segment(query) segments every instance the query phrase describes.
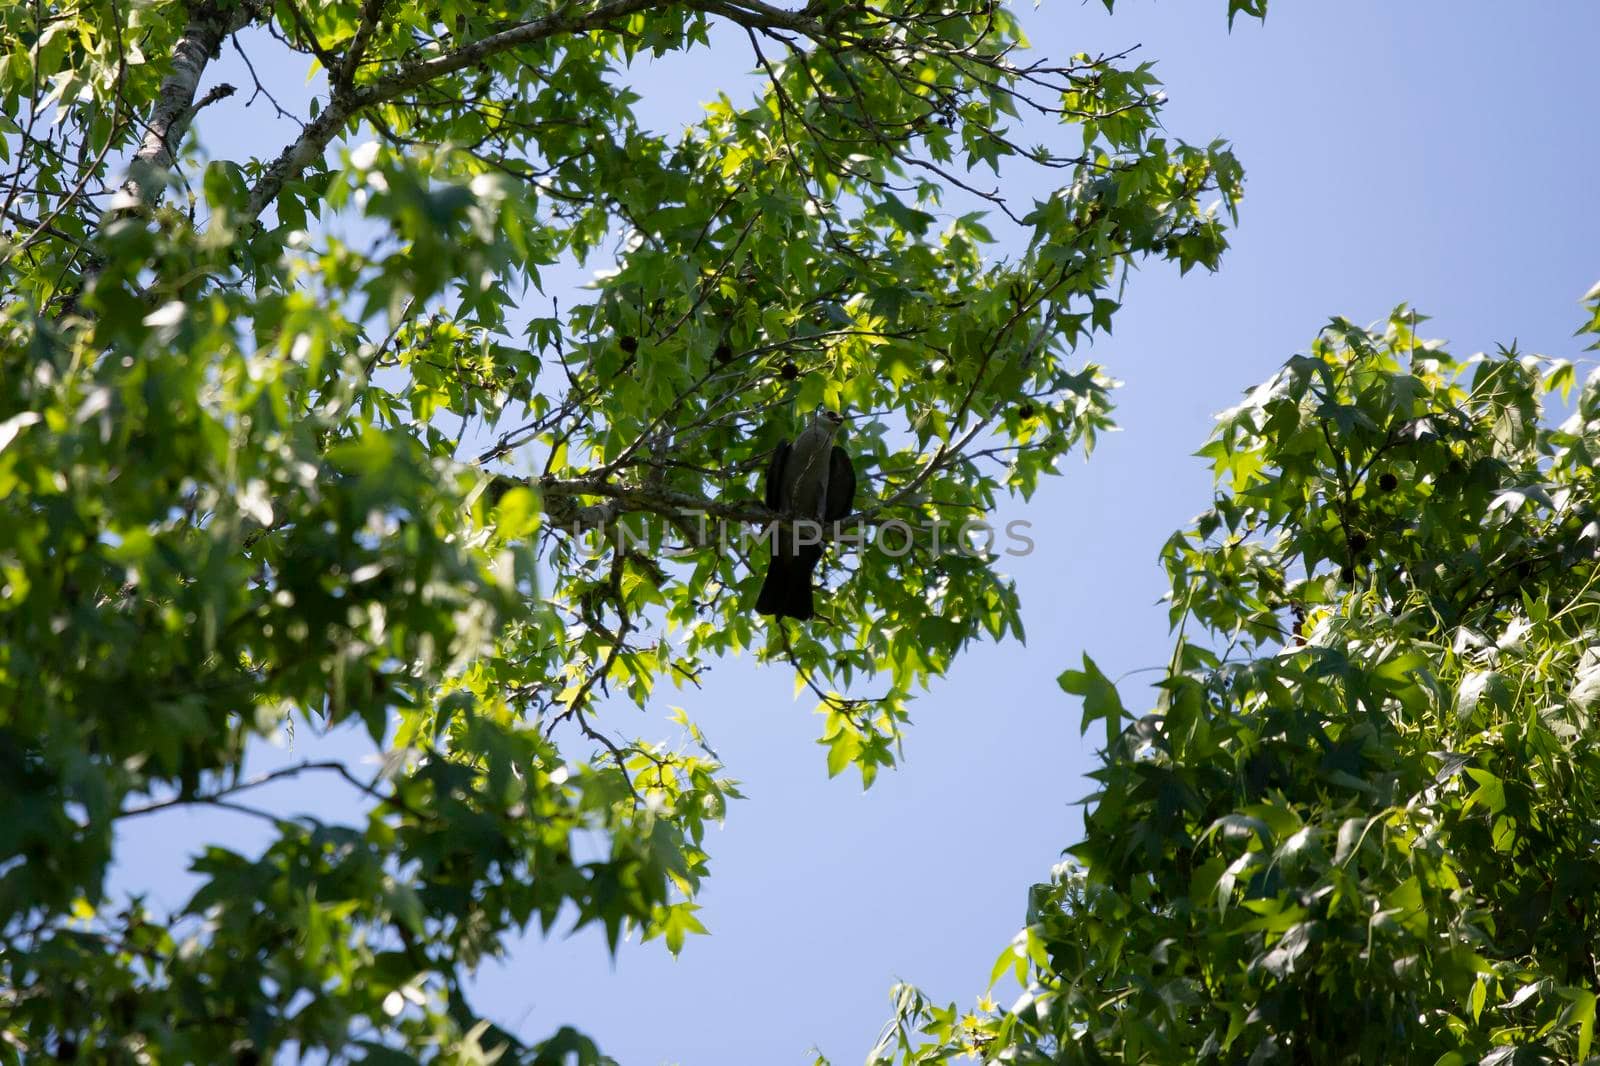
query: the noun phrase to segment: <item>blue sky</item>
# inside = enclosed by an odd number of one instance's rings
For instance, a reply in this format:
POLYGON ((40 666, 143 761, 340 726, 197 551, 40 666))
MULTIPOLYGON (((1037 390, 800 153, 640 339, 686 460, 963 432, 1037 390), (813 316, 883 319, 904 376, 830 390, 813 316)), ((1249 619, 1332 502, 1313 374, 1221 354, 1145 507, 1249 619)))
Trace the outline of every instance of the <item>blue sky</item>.
MULTIPOLYGON (((1022 590, 1028 645, 978 646, 914 710, 904 765, 863 793, 853 772, 828 781, 810 700, 795 701, 790 673, 743 659, 716 663, 703 692, 667 698, 647 713, 611 708, 612 729, 667 737, 666 702, 685 702, 749 796, 709 838, 713 875, 701 900, 712 936, 693 939, 676 961, 658 943, 624 945, 613 960, 597 935, 529 937, 479 973, 474 1004, 528 1039, 573 1023, 625 1064, 807 1062, 813 1045, 839 1063, 860 1062, 889 1013, 888 987, 901 978, 969 1006, 1022 918, 1026 891, 1077 837, 1094 752, 1078 732, 1078 708, 1053 679, 1087 650, 1112 677, 1163 663, 1169 647, 1157 554, 1162 541, 1209 502, 1210 471, 1193 456, 1218 412, 1307 342, 1331 314, 1371 322, 1403 300, 1434 319, 1421 330, 1463 355, 1516 339, 1525 350, 1577 356, 1578 297, 1600 277, 1600 129, 1594 121, 1593 45, 1600 37, 1600 6, 1581 0, 1518 4, 1433 0, 1277 5, 1264 26, 1242 20, 1228 33, 1222 0, 1127 0, 1109 17, 1098 2, 1022 9, 1037 54, 1055 58, 1140 45, 1171 97, 1164 122, 1175 138, 1230 138, 1247 171, 1246 197, 1223 269, 1211 276, 1152 266, 1134 276, 1113 333, 1092 354, 1119 380, 1119 433, 1106 436, 1088 464, 1074 460, 1028 504, 1009 504, 996 519, 1031 521, 1035 554, 1006 563, 1022 590)), ((726 33, 689 62, 641 63, 628 74, 646 124, 675 132, 720 88, 738 98, 752 87, 748 44, 726 33)), ((118 885, 146 887, 164 904, 179 904, 189 889, 181 873, 196 834, 250 851, 256 830, 225 816, 172 813, 130 823, 119 850, 118 885)), ((245 111, 249 80, 230 49, 206 82, 232 81, 245 90, 199 122, 206 147, 220 157, 276 152, 285 134, 262 101, 245 111)), ((288 806, 353 821, 357 798, 336 786, 302 783, 280 794, 288 806)), ((256 751, 253 769, 363 749, 361 737, 302 737, 293 752, 256 751)), ((263 75, 303 100, 303 71, 268 67, 263 75)), ((1130 707, 1148 705, 1147 674, 1132 674, 1121 687, 1130 707)))

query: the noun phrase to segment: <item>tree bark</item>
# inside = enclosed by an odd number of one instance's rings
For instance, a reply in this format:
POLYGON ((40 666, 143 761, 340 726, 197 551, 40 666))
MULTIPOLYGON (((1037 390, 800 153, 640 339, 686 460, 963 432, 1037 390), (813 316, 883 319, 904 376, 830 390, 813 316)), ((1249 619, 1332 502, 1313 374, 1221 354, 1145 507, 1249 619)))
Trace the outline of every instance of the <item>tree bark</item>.
POLYGON ((362 109, 393 99, 406 91, 494 56, 560 34, 577 34, 601 28, 616 19, 662 5, 660 0, 605 0, 585 12, 551 14, 482 38, 441 56, 400 66, 395 72, 358 88, 346 87, 334 92, 327 106, 269 166, 252 189, 242 223, 248 224, 258 218, 277 196, 285 183, 298 177, 362 109))
POLYGON ((243 0, 223 11, 214 0, 197 0, 189 6, 189 21, 173 50, 172 68, 163 81, 142 142, 130 163, 124 190, 138 203, 152 205, 160 199, 164 177, 176 162, 177 150, 198 109, 196 99, 199 83, 210 60, 217 56, 223 39, 257 19, 266 0, 243 0))

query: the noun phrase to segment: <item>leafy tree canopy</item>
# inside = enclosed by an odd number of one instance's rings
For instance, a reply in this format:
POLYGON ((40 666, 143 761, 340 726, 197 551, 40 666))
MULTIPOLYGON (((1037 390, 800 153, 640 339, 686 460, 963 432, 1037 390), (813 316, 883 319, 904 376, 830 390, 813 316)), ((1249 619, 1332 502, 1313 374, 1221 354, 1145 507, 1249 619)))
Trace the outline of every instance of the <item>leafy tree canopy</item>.
POLYGON ((0 1060, 43 1054, 152 1062, 260 1062, 289 1046, 337 1061, 480 1061, 489 1047, 530 1062, 599 1052, 567 1029, 527 1049, 475 1016, 461 976, 512 932, 565 917, 683 945, 708 862, 701 835, 738 790, 686 716, 681 749, 629 739, 606 712, 692 682, 710 659, 743 650, 791 669, 819 700, 830 771, 856 766, 865 781, 893 760, 910 699, 975 638, 1021 636, 1016 592, 981 555, 916 552, 889 566, 835 560, 824 621, 787 630, 755 619, 748 552, 720 546, 720 533, 766 522, 755 476, 778 437, 818 401, 845 408, 862 491, 858 524, 961 522, 1036 481, 1108 423, 1108 379, 1070 353, 1110 322, 1125 272, 1145 255, 1212 267, 1240 180, 1226 147, 1174 141, 1159 128, 1156 80, 1121 57, 1026 58, 1014 16, 990 1, 768 4, 758 0, 396 3, 239 0, 41 0, 0 9, 0 810, 0 1060), (201 888, 174 914, 106 894, 105 876, 119 822, 197 804, 266 823, 273 841, 255 856, 212 845, 194 857, 201 888), (322 80, 294 139, 249 158, 204 158, 196 151, 229 86, 205 86, 208 65, 235 35, 249 54, 295 53, 322 80), (344 777, 357 815, 346 823, 284 817, 256 802, 240 765, 253 737, 363 727, 386 756, 375 778, 338 763, 296 763, 275 774, 344 777), (756 100, 721 99, 676 136, 641 128, 624 77, 635 57, 706 49, 713 27, 738 36, 766 80, 756 100), (544 275, 574 260, 598 271, 591 289, 559 302, 538 289, 544 275), (1016 139, 1024 115, 1060 124, 1046 145, 1016 139), (377 240, 340 238, 356 218, 377 240))
MULTIPOLYGON (((1600 814, 1600 508, 1600 371, 1590 375, 1573 404, 1574 364, 1510 351, 1459 361, 1414 332, 1421 318, 1402 306, 1379 332, 1336 318, 1309 348, 1225 415, 1202 454, 1213 462, 1220 489, 1214 506, 1163 550, 1177 642, 1153 712, 1134 716, 1091 660, 1061 675, 1062 688, 1083 698, 1084 727, 1104 728, 1105 748, 1083 840, 1029 899, 1027 926, 997 961, 990 984, 1013 975, 1025 989, 1012 1006, 961 1013, 904 986, 876 1061, 940 1062, 966 1054, 1003 1063, 1541 1063, 1594 1061, 1600 871, 1594 857, 1600 814), (1570 414, 1558 423, 1543 405, 1552 392, 1570 414)), ((1587 333, 1600 333, 1600 285, 1589 293, 1587 333)))

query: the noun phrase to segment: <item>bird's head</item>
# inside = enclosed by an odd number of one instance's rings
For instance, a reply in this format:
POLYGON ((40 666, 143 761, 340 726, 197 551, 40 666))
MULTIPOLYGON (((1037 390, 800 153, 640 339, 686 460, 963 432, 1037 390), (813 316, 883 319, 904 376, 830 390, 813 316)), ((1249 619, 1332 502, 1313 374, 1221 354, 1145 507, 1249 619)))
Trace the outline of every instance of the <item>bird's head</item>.
POLYGON ((815 410, 813 418, 813 424, 821 428, 827 429, 830 434, 835 434, 842 426, 845 420, 841 413, 827 408, 820 403, 815 410))

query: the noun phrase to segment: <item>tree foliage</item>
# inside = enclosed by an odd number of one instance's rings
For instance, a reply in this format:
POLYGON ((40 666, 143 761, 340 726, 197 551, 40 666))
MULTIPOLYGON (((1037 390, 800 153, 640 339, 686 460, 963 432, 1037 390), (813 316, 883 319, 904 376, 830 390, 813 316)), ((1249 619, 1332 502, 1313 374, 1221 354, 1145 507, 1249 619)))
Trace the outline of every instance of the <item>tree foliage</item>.
MULTIPOLYGON (((1062 675, 1063 688, 1083 697, 1085 728, 1102 719, 1108 740, 1082 842, 1029 898, 1027 926, 997 962, 992 981, 1013 974, 1025 991, 1011 1007, 964 1014, 903 987, 878 1061, 936 1062, 971 1052, 983 1060, 1022 1063, 1500 1063, 1593 1061, 1600 884, 1594 853, 1600 814, 1600 508, 1600 373, 1591 374, 1573 404, 1574 364, 1510 351, 1459 361, 1414 333, 1420 317, 1400 307, 1380 332, 1335 319, 1309 348, 1225 415, 1204 450, 1220 483, 1214 506, 1164 548, 1177 641, 1154 711, 1134 717, 1092 662, 1062 675), (1569 416, 1559 421, 1545 405, 1553 392, 1569 416)), ((1589 333, 1600 333, 1600 286, 1588 295, 1589 333)))
POLYGON ((1014 15, 990 2, 770 5, 757 0, 303 4, 294 0, 39 1, 0 9, 0 809, 0 1060, 80 1053, 109 1061, 259 1062, 290 1046, 335 1061, 479 1061, 493 1047, 528 1062, 599 1052, 567 1029, 528 1049, 476 1017, 461 978, 515 930, 569 921, 683 945, 708 862, 701 835, 738 790, 686 716, 682 747, 628 738, 613 710, 692 683, 709 660, 742 650, 793 669, 818 698, 831 772, 855 764, 865 781, 893 760, 910 699, 974 639, 1021 636, 1016 591, 982 554, 915 552, 890 565, 835 551, 825 620, 788 629, 754 619, 751 560, 721 535, 769 521, 754 480, 770 449, 815 402, 844 407, 864 489, 857 524, 960 522, 1036 482, 1108 424, 1108 380, 1071 350, 1112 321, 1117 288, 1141 256, 1212 267, 1240 178, 1225 145, 1190 146, 1165 135, 1151 71, 1117 56, 1025 61, 1014 15), (197 844, 195 896, 170 915, 105 890, 119 822, 197 805, 265 823, 272 842, 257 855, 197 844), (200 149, 233 87, 205 84, 209 65, 230 41, 260 62, 310 64, 319 90, 292 140, 247 158, 207 158, 200 149), (635 58, 709 49, 713 32, 747 47, 766 84, 752 101, 722 98, 675 136, 641 127, 625 77, 635 58), (351 786, 351 819, 317 820, 260 804, 242 762, 255 737, 364 727, 384 759, 375 777, 338 762, 302 761, 272 772, 271 781, 324 773, 351 786), (573 262, 596 271, 591 288, 570 297, 538 286, 573 262), (1057 123, 1047 145, 1018 141, 1023 117, 1057 123))

